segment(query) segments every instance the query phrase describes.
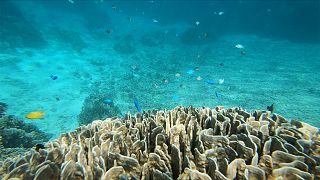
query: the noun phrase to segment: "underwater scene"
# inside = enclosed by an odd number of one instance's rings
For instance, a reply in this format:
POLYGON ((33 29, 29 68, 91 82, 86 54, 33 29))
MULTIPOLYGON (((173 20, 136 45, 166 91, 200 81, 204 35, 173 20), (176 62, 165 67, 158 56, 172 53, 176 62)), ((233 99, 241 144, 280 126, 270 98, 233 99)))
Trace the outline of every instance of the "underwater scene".
POLYGON ((204 0, 139 0, 135 1, 83 0, 0 0, 0 178, 37 179, 236 179, 291 179, 320 179, 320 69, 320 0, 269 1, 235 0, 226 1, 204 0))

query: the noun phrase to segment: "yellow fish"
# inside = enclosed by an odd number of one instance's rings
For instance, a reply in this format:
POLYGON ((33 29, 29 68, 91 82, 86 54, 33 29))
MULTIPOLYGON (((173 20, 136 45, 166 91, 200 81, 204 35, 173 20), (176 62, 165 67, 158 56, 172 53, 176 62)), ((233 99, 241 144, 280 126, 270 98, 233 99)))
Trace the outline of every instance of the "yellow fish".
POLYGON ((32 112, 28 113, 25 117, 28 119, 40 119, 44 118, 45 113, 44 112, 36 111, 37 112, 32 112))

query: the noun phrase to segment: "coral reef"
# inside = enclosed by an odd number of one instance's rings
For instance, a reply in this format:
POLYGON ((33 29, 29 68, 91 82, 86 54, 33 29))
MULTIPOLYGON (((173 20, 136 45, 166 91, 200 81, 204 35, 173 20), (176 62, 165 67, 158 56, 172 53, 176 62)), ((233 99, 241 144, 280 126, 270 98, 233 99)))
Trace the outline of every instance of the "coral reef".
POLYGON ((102 119, 103 119, 116 116, 120 114, 121 112, 119 108, 115 105, 114 104, 110 105, 107 105, 103 103, 103 99, 104 100, 111 97, 102 92, 97 92, 90 94, 85 100, 83 104, 84 104, 78 118, 80 126, 81 125, 85 125, 90 123, 95 120, 102 119))
POLYGON ((0 102, 0 117, 4 116, 5 112, 7 109, 7 104, 2 102, 0 102))
POLYGON ((319 157, 320 145, 318 134, 318 129, 302 122, 296 121, 289 122, 280 115, 272 114, 268 111, 257 111, 249 113, 240 108, 225 109, 221 106, 213 109, 208 108, 178 107, 174 109, 161 111, 152 110, 133 116, 129 114, 122 118, 109 118, 103 121, 97 120, 88 125, 79 127, 73 132, 63 134, 57 139, 46 144, 44 149, 32 150, 21 157, 4 161, 0 166, 2 178, 39 179, 222 179, 320 179, 319 157))
MULTIPOLYGON (((8 157, 12 157, 18 154, 25 152, 30 148, 32 148, 35 144, 47 142, 50 138, 49 135, 41 131, 35 126, 31 124, 27 124, 22 121, 11 115, 6 115, 4 111, 0 117, 0 160, 4 160, 8 157)), ((5 103, 0 103, 0 109, 5 106, 6 107, 5 103)))

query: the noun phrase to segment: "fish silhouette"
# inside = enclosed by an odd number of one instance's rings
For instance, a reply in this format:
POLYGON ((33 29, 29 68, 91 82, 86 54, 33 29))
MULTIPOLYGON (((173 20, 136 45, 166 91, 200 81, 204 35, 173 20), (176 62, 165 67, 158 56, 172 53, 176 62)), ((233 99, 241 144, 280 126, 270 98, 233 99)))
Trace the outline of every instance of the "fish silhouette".
POLYGON ((134 104, 138 112, 142 112, 142 110, 137 99, 135 98, 134 100, 134 104))
POLYGON ((272 115, 274 113, 275 109, 275 107, 273 103, 272 105, 268 106, 267 105, 267 110, 270 111, 271 111, 272 115))

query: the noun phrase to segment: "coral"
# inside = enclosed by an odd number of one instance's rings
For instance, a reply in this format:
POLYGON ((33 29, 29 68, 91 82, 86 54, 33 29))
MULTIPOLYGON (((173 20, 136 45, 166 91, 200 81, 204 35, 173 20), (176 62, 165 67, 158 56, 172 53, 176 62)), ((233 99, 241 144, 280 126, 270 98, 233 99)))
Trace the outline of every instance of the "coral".
POLYGON ((85 125, 90 123, 94 120, 107 118, 117 116, 121 113, 120 109, 114 104, 108 105, 103 103, 104 100, 109 98, 111 97, 105 94, 107 93, 101 92, 95 92, 97 93, 93 93, 86 98, 83 104, 84 104, 78 118, 79 118, 79 124, 81 125, 85 125))
POLYGON ((5 113, 5 112, 7 109, 7 104, 2 102, 0 102, 0 117, 2 117, 5 113))
MULTIPOLYGON (((25 152, 30 148, 37 144, 46 142, 50 139, 50 135, 45 133, 41 131, 35 126, 31 124, 27 124, 22 121, 11 115, 7 115, 3 111, 3 115, 0 119, 0 160, 4 160, 8 157, 12 157, 25 152)), ((0 103, 3 104, 5 103, 0 103)))
POLYGON ((116 117, 94 121, 90 124, 77 128, 74 132, 64 133, 57 139, 47 143, 45 149, 31 150, 22 157, 6 160, 0 164, 0 176, 5 179, 15 178, 30 179, 84 179, 263 179, 319 179, 320 165, 320 142, 314 128, 303 122, 296 126, 297 122, 290 123, 282 116, 263 111, 257 111, 249 113, 240 108, 225 109, 221 106, 213 109, 208 108, 180 107, 169 110, 160 111, 152 110, 133 115, 128 114, 123 118, 116 117), (293 138, 281 138, 285 135, 291 134, 293 138), (269 128, 263 128, 266 124, 269 128))

